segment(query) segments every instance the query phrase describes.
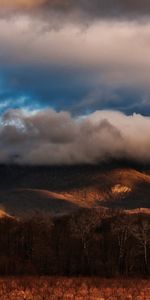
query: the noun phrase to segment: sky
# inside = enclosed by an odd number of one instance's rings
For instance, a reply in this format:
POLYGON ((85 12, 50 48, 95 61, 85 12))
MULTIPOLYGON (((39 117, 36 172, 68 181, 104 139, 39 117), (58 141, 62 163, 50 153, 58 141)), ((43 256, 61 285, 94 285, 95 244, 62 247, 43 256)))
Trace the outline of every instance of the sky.
POLYGON ((11 161, 27 163, 58 164, 63 162, 68 163, 91 163, 103 160, 107 158, 126 157, 141 160, 150 161, 150 136, 148 129, 150 122, 150 20, 150 0, 136 0, 51 0, 0 0, 0 162, 11 161), (91 139, 95 145, 95 151, 90 147, 91 139), (94 118, 98 118, 98 125, 95 124, 94 118), (136 149, 137 145, 140 149, 138 155, 136 149))

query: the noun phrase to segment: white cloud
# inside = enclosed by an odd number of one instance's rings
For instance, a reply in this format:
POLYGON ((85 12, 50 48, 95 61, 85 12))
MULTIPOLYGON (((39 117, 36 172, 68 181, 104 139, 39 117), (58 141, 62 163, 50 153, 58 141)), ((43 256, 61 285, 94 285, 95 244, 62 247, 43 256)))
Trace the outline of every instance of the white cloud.
POLYGON ((38 111, 34 113, 30 113, 26 111, 18 110, 10 110, 1 117, 0 128, 0 162, 15 162, 33 164, 44 164, 48 165, 55 164, 68 164, 91 163, 97 163, 108 159, 115 158, 121 159, 125 158, 143 162, 150 162, 150 134, 148 129, 150 128, 150 118, 139 115, 127 116, 121 113, 113 111, 98 111, 90 115, 83 118, 74 118, 67 112, 62 112, 58 113, 51 110, 38 111))
POLYGON ((149 52, 150 40, 149 36, 150 28, 150 22, 144 23, 109 21, 98 22, 83 30, 79 27, 75 25, 65 25, 58 30, 50 29, 42 30, 43 23, 29 17, 19 17, 19 18, 7 20, 0 20, 0 60, 1 64, 29 65, 40 65, 44 68, 52 65, 59 66, 77 68, 91 70, 94 74, 90 81, 98 85, 101 82, 107 82, 111 85, 137 86, 149 90, 150 82, 150 59, 149 52))

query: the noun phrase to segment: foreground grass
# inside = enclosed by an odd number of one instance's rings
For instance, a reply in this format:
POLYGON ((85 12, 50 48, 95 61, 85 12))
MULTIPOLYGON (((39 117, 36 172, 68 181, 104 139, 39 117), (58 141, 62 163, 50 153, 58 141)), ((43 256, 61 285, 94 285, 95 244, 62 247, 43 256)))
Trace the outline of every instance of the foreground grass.
POLYGON ((26 300, 24 299, 31 300, 74 300, 150 300, 150 280, 130 279, 111 279, 89 278, 63 278, 39 277, 41 278, 33 277, 25 277, 17 278, 10 277, 6 278, 0 278, 0 300, 26 300))

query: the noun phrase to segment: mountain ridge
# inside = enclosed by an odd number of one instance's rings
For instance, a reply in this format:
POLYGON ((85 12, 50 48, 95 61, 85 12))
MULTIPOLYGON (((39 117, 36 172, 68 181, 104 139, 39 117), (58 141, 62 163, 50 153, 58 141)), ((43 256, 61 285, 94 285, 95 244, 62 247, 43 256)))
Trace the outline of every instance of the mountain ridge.
POLYGON ((0 206, 5 213, 11 216, 18 216, 27 215, 34 212, 49 213, 52 215, 60 216, 65 214, 69 214, 81 208, 95 208, 104 207, 114 209, 134 210, 142 208, 145 209, 150 209, 150 175, 148 170, 145 172, 130 167, 114 166, 110 164, 110 168, 104 168, 104 166, 96 166, 54 167, 41 167, 10 166, 0 166, 0 173, 1 175, 3 170, 3 176, 0 177, 0 206))

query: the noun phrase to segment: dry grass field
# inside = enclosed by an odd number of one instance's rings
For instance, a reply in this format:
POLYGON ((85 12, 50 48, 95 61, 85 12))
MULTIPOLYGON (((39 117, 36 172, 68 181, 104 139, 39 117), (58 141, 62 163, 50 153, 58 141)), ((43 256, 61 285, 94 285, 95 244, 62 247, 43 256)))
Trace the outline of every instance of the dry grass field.
POLYGON ((38 277, 24 277, 18 278, 11 277, 7 278, 0 278, 0 300, 49 300, 47 299, 54 300, 150 300, 150 280, 130 279, 111 279, 89 278, 78 278, 38 277))

